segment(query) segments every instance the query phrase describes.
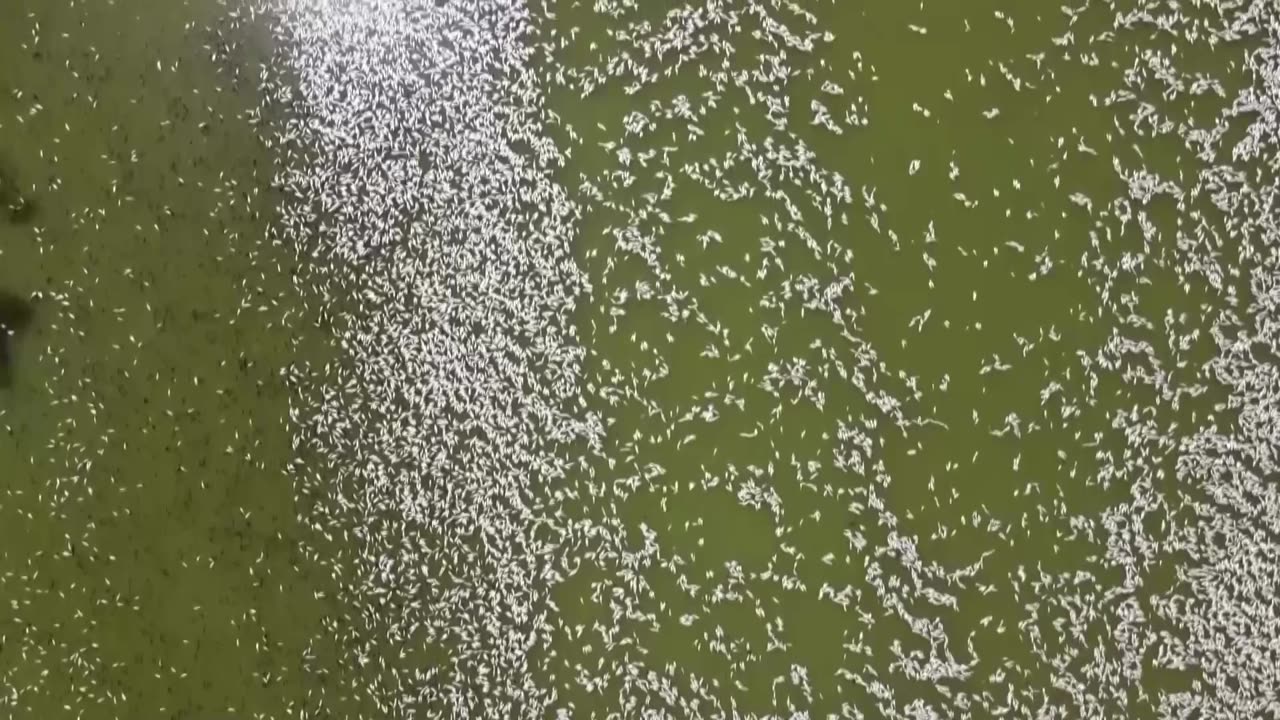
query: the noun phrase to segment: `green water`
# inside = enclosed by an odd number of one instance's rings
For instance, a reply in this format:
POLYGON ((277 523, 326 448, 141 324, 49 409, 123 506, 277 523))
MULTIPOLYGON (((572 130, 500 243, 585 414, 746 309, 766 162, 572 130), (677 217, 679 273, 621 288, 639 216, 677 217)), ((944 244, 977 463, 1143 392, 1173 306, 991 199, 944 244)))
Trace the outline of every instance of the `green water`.
POLYGON ((270 187, 273 159, 253 128, 255 47, 229 47, 211 31, 225 9, 215 2, 6 2, 0 11, 0 169, 32 209, 16 222, 0 224, 0 289, 36 296, 33 327, 16 339, 13 388, 0 392, 0 595, 6 610, 0 617, 0 713, 7 717, 294 717, 344 703, 343 671, 323 637, 339 638, 345 624, 327 574, 310 561, 286 464, 293 457, 283 368, 327 353, 292 287, 299 260, 264 241, 278 199, 270 187))
MULTIPOLYGON (((643 3, 606 19, 609 3, 548 0, 558 34, 542 62, 556 141, 573 150, 558 178, 578 194, 577 259, 593 287, 575 318, 587 353, 585 396, 605 427, 583 470, 564 487, 576 527, 565 550, 574 561, 554 590, 556 640, 533 662, 574 717, 636 717, 619 696, 644 697, 644 708, 682 718, 714 713, 886 716, 918 700, 956 707, 1009 697, 1032 710, 1072 717, 1064 682, 1087 672, 1089 647, 1109 648, 1118 610, 1102 593, 1123 581, 1101 514, 1130 502, 1134 484, 1193 496, 1173 479, 1179 444, 1206 426, 1228 431, 1236 420, 1203 367, 1218 349, 1206 328, 1249 297, 1240 273, 1216 286, 1190 268, 1176 243, 1145 240, 1138 219, 1119 220, 1107 206, 1125 191, 1111 162, 1191 178, 1203 165, 1176 137, 1140 137, 1129 129, 1135 103, 1101 104, 1141 51, 1178 43, 1143 27, 1105 41, 1112 10, 1096 3, 1074 19, 1057 9, 1007 1, 813 4, 811 23, 795 7, 766 3, 770 17, 813 39, 812 53, 771 48, 761 16, 744 11, 710 28, 727 41, 679 64, 631 45, 668 23, 672 3, 643 3), (660 79, 627 92, 634 78, 613 78, 583 97, 576 72, 624 47, 660 79), (788 158, 760 158, 783 195, 768 196, 743 147, 766 142, 788 158), (912 667, 947 654, 956 662, 950 680, 911 679, 912 667), (773 91, 790 97, 785 130, 769 121, 762 97, 773 91), (1152 353, 1103 350, 1113 334, 1151 342, 1152 353), (653 122, 617 155, 629 113, 653 122), (841 133, 811 123, 814 99, 827 106, 841 133), (1148 379, 1166 370, 1180 395, 1161 394, 1148 379), (1108 273, 1129 254, 1144 256, 1141 271, 1108 273), (840 124, 846 111, 869 121, 859 128, 840 124), (1068 200, 1077 190, 1092 197, 1092 210, 1068 200), (1066 625, 1077 642, 1059 642, 1054 623, 1066 625), (1188 338, 1183 347, 1165 340, 1170 327, 1188 338)), ((225 9, 213 2, 25 2, 0 5, 0 199, 20 209, 0 217, 0 290, 34 296, 34 324, 14 340, 13 386, 0 393, 0 711, 11 717, 376 717, 349 650, 365 641, 331 572, 345 543, 305 529, 323 463, 294 449, 288 415, 297 390, 281 372, 334 359, 327 328, 293 280, 308 264, 267 239, 280 196, 270 186, 278 158, 258 140, 254 76, 270 49, 259 36, 228 47, 212 32, 225 9)), ((1172 554, 1151 551, 1135 598, 1163 630, 1156 600, 1180 589, 1172 554)), ((1181 45, 1179 63, 1243 84, 1242 47, 1181 45)), ((1212 96, 1163 102, 1157 89, 1143 99, 1188 122, 1207 123, 1225 102, 1212 96)), ((1101 695, 1096 709, 1111 717, 1155 717, 1154 697, 1101 695)), ((1193 688, 1197 675, 1147 667, 1143 687, 1152 694, 1193 688)), ((1185 230, 1186 211, 1157 198, 1145 210, 1166 239, 1185 230)), ((420 662, 417 649, 384 647, 382 662, 420 662)), ((1206 228, 1223 224, 1201 197, 1206 228)))
MULTIPOLYGON (((838 3, 807 6, 812 24, 795 7, 763 2, 774 19, 816 39, 812 54, 765 45, 766 25, 747 11, 692 32, 725 38, 667 75, 677 53, 647 51, 642 45, 679 26, 676 4, 597 4, 553 2, 558 34, 543 66, 570 86, 549 96, 562 141, 574 148, 561 182, 582 188, 579 258, 595 289, 581 319, 595 411, 610 419, 599 460, 579 487, 583 519, 622 527, 633 558, 602 548, 554 592, 565 622, 543 664, 576 716, 605 716, 620 696, 649 681, 648 705, 672 713, 837 714, 905 709, 909 704, 1004 698, 1007 675, 1022 713, 1070 706, 1051 660, 1107 643, 1111 613, 1096 596, 1075 650, 1042 639, 1070 609, 1056 596, 1078 569, 1089 569, 1101 589, 1124 579, 1116 566, 1099 562, 1107 550, 1099 512, 1128 500, 1131 482, 1170 487, 1176 447, 1165 441, 1127 445, 1117 415, 1149 407, 1151 428, 1231 427, 1224 394, 1202 371, 1215 346, 1206 329, 1183 349, 1166 344, 1158 324, 1167 309, 1202 330, 1232 304, 1226 294, 1184 270, 1170 245, 1150 247, 1144 273, 1121 273, 1104 288, 1100 270, 1145 247, 1136 219, 1122 228, 1106 206, 1125 191, 1111 161, 1191 178, 1201 164, 1175 140, 1121 136, 1135 105, 1097 106, 1141 51, 1172 43, 1142 27, 1108 42, 1111 10, 1098 5, 1072 21, 1058 9, 1011 2, 838 3), (1133 356, 1114 371, 1086 373, 1113 331, 1153 342, 1155 367, 1170 368, 1181 402, 1156 397, 1133 356), (794 181, 772 166, 789 199, 767 198, 739 147, 767 141, 813 158, 794 181), (574 73, 621 50, 659 78, 629 93, 636 72, 583 93, 574 73), (956 609, 915 598, 903 609, 931 626, 914 632, 893 609, 884 585, 926 586, 956 598, 956 609), (967 667, 962 679, 908 681, 905 665, 926 660, 933 641, 967 667), (851 105, 871 122, 839 133, 811 124, 810 99, 821 100, 837 118, 851 105), (841 177, 853 200, 827 217, 802 187, 833 188, 841 177), (785 130, 767 123, 760 98, 775 83, 791 100, 785 130), (749 79, 750 91, 714 75, 790 65, 786 79, 749 79), (757 194, 728 201, 699 185, 689 164, 727 193, 742 183, 757 194), (664 683, 701 701, 696 709, 671 703, 658 689, 664 683), (920 559, 885 548, 890 533, 912 538, 920 559), (644 133, 622 140, 632 111, 654 121, 644 133), (1156 326, 1133 328, 1122 294, 1156 326), (848 590, 845 606, 818 593, 821 584, 848 590), (1090 211, 1068 200, 1077 190, 1095 199, 1090 211), (619 588, 638 588, 634 606, 619 600, 619 588), (652 243, 619 242, 622 227, 652 243), (1053 41, 1070 30, 1076 41, 1065 50, 1053 41), (877 406, 878 390, 905 402, 877 406), (682 95, 692 114, 671 114, 682 95), (627 144, 629 164, 611 143, 627 144)), ((1243 45, 1183 52, 1217 75, 1243 58, 1243 45)), ((1162 103, 1164 111, 1203 123, 1224 105, 1215 98, 1162 103)), ((1152 695, 1099 701, 1110 717, 1153 717, 1152 695)), ((1149 670, 1143 685, 1150 693, 1190 689, 1187 675, 1149 670)), ((1149 572, 1143 599, 1171 590, 1167 556, 1149 572)), ((1167 238, 1174 235, 1172 202, 1155 200, 1146 210, 1167 238)))

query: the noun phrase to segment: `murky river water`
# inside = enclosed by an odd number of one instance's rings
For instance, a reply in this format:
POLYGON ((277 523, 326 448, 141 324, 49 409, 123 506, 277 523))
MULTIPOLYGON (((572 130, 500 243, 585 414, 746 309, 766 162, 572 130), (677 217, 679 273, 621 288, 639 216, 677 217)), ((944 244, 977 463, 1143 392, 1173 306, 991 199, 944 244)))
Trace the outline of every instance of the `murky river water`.
POLYGON ((1274 149, 1265 71, 1272 10, 1207 3, 1085 3, 1074 10, 992 0, 964 3, 607 2, 275 3, 260 17, 205 1, 165 5, 8 2, 0 17, 0 289, 30 304, 6 351, 8 387, 0 390, 0 707, 14 717, 914 717, 1260 717, 1275 710, 1277 511, 1271 420, 1274 149))

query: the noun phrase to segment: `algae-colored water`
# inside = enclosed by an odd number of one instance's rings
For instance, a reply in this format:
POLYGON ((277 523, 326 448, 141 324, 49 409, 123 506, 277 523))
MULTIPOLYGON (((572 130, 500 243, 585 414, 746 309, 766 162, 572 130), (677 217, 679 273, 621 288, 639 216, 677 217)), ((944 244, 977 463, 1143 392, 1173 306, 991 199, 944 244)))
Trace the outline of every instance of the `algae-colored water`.
MULTIPOLYGON (((1225 394, 1203 370, 1216 348, 1207 328, 1248 296, 1241 273, 1217 282, 1188 269, 1175 242, 1145 237, 1140 223, 1109 216, 1106 203, 1124 193, 1114 163, 1191 178, 1201 165, 1180 143, 1130 132, 1132 106, 1101 103, 1143 50, 1174 42, 1144 29, 1102 39, 1112 17, 1099 6, 1078 16, 1017 2, 825 3, 788 16, 815 43, 812 53, 776 49, 769 24, 748 11, 709 26, 729 40, 677 65, 673 55, 632 55, 661 78, 629 90, 626 78, 581 93, 598 59, 674 20, 663 2, 608 13, 571 1, 552 2, 555 52, 541 56, 556 140, 572 150, 558 179, 578 192, 577 258, 593 289, 576 318, 588 359, 584 381, 589 410, 608 420, 599 446, 566 487, 578 520, 617 529, 627 547, 599 546, 587 535, 569 549, 584 560, 554 588, 556 643, 533 662, 572 717, 694 715, 887 714, 916 700, 988 699, 995 686, 1029 709, 1069 707, 1064 681, 1092 660, 1080 650, 1109 645, 1114 617, 1098 589, 1123 582, 1099 516, 1131 501, 1135 484, 1194 494, 1174 480, 1179 445, 1198 429, 1233 427, 1225 394), (942 645, 965 666, 944 680, 908 679, 942 645), (869 122, 835 131, 814 122, 815 103, 869 122), (1108 343, 1116 336, 1151 339, 1146 361, 1108 343), (622 710, 617 700, 643 680, 647 707, 622 710), (791 99, 773 123, 763 107, 770 89, 791 99), (1137 409, 1162 438, 1132 440, 1137 409), (1174 397, 1147 382, 1153 367, 1168 372, 1174 397), (1072 647, 1053 639, 1065 622, 1076 636, 1072 647), (1141 254, 1142 272, 1111 272, 1141 254)), ((0 206, 0 290, 31 299, 31 323, 10 340, 10 382, 0 399, 0 708, 13 717, 374 717, 343 645, 355 630, 295 492, 287 367, 327 361, 335 352, 295 288, 307 261, 272 243, 275 155, 259 140, 255 76, 268 48, 219 35, 221 4, 117 2, 9 2, 0 7, 0 206)), ((1183 60, 1242 83, 1243 46, 1185 47, 1183 60)), ((1148 611, 1179 582, 1170 557, 1153 553, 1136 596, 1148 611)), ((1152 698, 1098 693, 1110 717, 1155 717, 1152 698)), ((1161 198, 1145 209, 1165 239, 1181 231, 1182 211, 1161 198)), ((1190 673, 1149 671, 1150 696, 1194 686, 1190 673)), ((1208 97, 1160 104, 1192 121, 1223 103, 1208 97)), ((410 649, 386 647, 380 663, 419 657, 410 649)))
MULTIPOLYGON (((748 11, 720 23, 644 5, 606 12, 587 3, 560 2, 546 75, 570 78, 551 98, 565 143, 574 148, 561 182, 583 190, 578 255, 595 288, 581 321, 596 395, 593 407, 612 423, 591 478, 581 479, 582 516, 602 522, 620 516, 635 555, 604 550, 554 591, 565 622, 545 666, 575 717, 604 717, 628 687, 647 681, 652 705, 670 713, 839 714, 902 711, 915 701, 1004 698, 1006 676, 1014 678, 1006 712, 1069 712, 1062 660, 1109 644, 1106 609, 1075 630, 1076 649, 1047 640, 1058 623, 1079 613, 1062 582, 1080 569, 1102 588, 1123 578, 1110 562, 1100 516, 1152 483, 1173 494, 1177 439, 1138 452, 1116 418, 1140 408, 1176 439, 1206 426, 1231 427, 1225 393, 1203 371, 1215 348, 1207 329, 1248 287, 1241 274, 1216 289, 1178 263, 1172 199, 1146 208, 1168 246, 1145 240, 1136 220, 1123 226, 1105 206, 1125 191, 1112 162, 1190 178, 1202 167, 1189 151, 1168 140, 1125 135, 1134 106, 1099 104, 1140 54, 1164 42, 1147 29, 1101 38, 1113 18, 1100 6, 1072 16, 1022 3, 838 3, 777 12, 797 35, 816 38, 812 53, 764 43, 770 28, 748 11), (1134 357, 1103 373, 1088 372, 1112 335, 1133 336, 1131 318, 1167 315, 1204 332, 1175 348, 1154 327, 1135 333, 1154 342, 1153 366, 1170 368, 1179 398, 1157 397, 1134 357), (681 27, 732 39, 681 59, 644 47, 681 27), (791 151, 792 174, 772 163, 774 185, 790 195, 765 197, 749 148, 753 142, 791 151), (622 50, 660 79, 647 83, 638 69, 589 91, 591 71, 622 50), (833 132, 815 123, 811 100, 823 101, 837 118, 852 104, 870 123, 833 132), (929 637, 966 667, 928 681, 929 637), (893 589, 927 587, 951 597, 932 606, 921 594, 902 609, 893 589), (1146 271, 1100 280, 1128 254, 1146 252, 1146 271), (771 85, 792 101, 771 125, 762 106, 771 85), (1074 191, 1100 198, 1089 209, 1069 199, 1074 191), (905 403, 887 403, 864 387, 882 388, 905 403), (635 605, 618 601, 620 588, 637 589, 635 605), (837 186, 853 195, 852 207, 837 203, 837 186), (676 704, 676 696, 702 698, 697 708, 676 704)), ((1110 716, 1154 717, 1158 695, 1192 688, 1190 674, 1150 670, 1140 683, 1150 695, 1098 701, 1110 716)), ((1218 75, 1242 62, 1245 47, 1226 45, 1197 59, 1218 75)), ((1144 604, 1173 588, 1173 566, 1165 564, 1138 593, 1144 604)), ((1210 98, 1161 104, 1192 121, 1222 107, 1210 98)))
POLYGON ((254 132, 254 48, 215 34, 225 8, 216 2, 127 2, 9 2, 0 7, 0 162, 5 190, 20 196, 26 213, 0 225, 0 289, 32 300, 32 323, 12 341, 12 384, 0 393, 0 594, 6 611, 0 616, 0 707, 6 717, 286 717, 341 704, 340 665, 313 667, 342 621, 332 599, 331 580, 308 559, 287 464, 293 457, 282 368, 324 356, 324 344, 311 334, 290 281, 299 261, 266 241, 277 198, 270 186, 273 157, 254 132))

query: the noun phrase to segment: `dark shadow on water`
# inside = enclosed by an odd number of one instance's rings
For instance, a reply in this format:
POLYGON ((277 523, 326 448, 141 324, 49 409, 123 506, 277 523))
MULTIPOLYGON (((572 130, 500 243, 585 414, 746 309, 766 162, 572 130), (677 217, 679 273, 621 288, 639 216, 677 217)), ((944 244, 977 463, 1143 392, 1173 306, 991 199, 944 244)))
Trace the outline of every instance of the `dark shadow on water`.
POLYGON ((35 309, 31 301, 9 292, 0 289, 0 388, 10 387, 13 379, 14 345, 19 336, 31 323, 34 317, 35 309))
POLYGON ((18 185, 3 158, 0 158, 0 221, 16 225, 29 225, 36 217, 38 208, 35 202, 21 193, 18 185))
POLYGON ((29 225, 34 219, 38 211, 38 207, 33 201, 25 199, 20 199, 17 203, 8 207, 8 221, 13 224, 18 225, 29 225))

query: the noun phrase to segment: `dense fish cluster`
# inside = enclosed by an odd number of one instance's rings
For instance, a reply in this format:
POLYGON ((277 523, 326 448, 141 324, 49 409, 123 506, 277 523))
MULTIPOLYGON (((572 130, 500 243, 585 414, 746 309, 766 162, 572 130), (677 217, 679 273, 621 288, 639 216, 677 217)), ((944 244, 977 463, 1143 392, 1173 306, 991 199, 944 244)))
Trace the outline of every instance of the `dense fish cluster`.
POLYGON ((547 489, 563 482, 566 452, 553 452, 582 434, 576 381, 581 360, 569 314, 581 280, 568 246, 571 209, 564 192, 551 180, 555 151, 539 134, 541 105, 522 41, 530 19, 519 4, 336 2, 301 1, 281 5, 280 67, 297 85, 279 86, 293 114, 275 142, 296 152, 277 180, 297 201, 281 219, 280 236, 312 249, 316 261, 335 267, 323 297, 351 299, 340 320, 343 364, 322 376, 332 386, 302 420, 311 426, 324 452, 343 459, 335 477, 318 478, 316 530, 352 543, 357 553, 347 577, 361 612, 358 661, 388 670, 372 692, 388 714, 421 708, 468 708, 478 718, 533 713, 551 701, 531 674, 532 656, 545 636, 545 584, 561 527, 547 524, 547 489), (386 658, 387 642, 404 647, 409 663, 386 658))

